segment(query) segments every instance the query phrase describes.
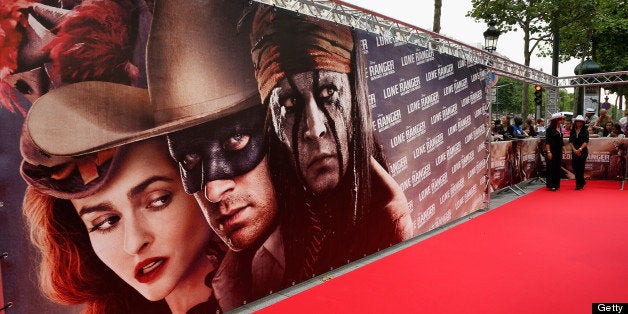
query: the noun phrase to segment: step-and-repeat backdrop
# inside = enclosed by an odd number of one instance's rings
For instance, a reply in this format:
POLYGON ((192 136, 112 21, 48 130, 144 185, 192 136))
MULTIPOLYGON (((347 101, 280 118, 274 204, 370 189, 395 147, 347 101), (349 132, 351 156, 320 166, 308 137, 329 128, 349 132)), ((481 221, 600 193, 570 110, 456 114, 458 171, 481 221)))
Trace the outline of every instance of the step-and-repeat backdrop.
MULTIPOLYGON (((491 191, 496 191, 529 179, 545 176, 545 168, 544 139, 535 138, 531 139, 491 142, 491 174, 490 183, 491 191)), ((626 163, 628 144, 628 138, 591 138, 587 146, 589 153, 585 167, 585 179, 600 180, 624 180, 626 175, 626 163)), ((573 168, 571 162, 571 153, 568 148, 568 139, 564 138, 564 150, 562 162, 562 179, 575 179, 573 168)))
POLYGON ((404 191, 413 211, 413 223, 416 234, 424 233, 483 207, 486 181, 486 161, 487 153, 485 144, 486 120, 484 81, 485 75, 482 67, 431 49, 404 44, 385 37, 361 32, 361 45, 368 61, 366 66, 369 82, 369 100, 373 114, 373 123, 386 153, 392 175, 404 191))

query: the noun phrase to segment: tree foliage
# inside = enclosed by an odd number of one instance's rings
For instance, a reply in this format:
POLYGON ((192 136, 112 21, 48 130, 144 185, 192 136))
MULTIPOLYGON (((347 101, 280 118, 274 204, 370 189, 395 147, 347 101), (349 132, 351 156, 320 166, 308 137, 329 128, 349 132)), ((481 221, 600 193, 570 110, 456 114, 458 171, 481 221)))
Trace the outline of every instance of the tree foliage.
POLYGON ((625 0, 600 0, 600 4, 597 11, 596 17, 593 22, 592 47, 591 58, 601 66, 603 72, 628 71, 628 5, 625 0))
POLYGON ((495 100, 492 106, 492 110, 495 115, 500 116, 506 114, 514 114, 519 112, 521 107, 522 83, 514 79, 503 77, 500 76, 496 85, 495 86, 495 100))
POLYGON ((530 55, 541 42, 548 40, 550 35, 547 31, 549 26, 544 19, 545 13, 541 10, 543 6, 539 5, 545 0, 522 0, 518 1, 508 0, 472 0, 473 9, 466 14, 478 21, 483 20, 486 24, 490 21, 495 22, 498 29, 503 32, 508 32, 517 28, 521 29, 524 35, 524 65, 530 66, 530 55))
MULTIPOLYGON (((533 115, 536 111, 534 100, 534 85, 529 84, 525 84, 517 80, 505 77, 499 77, 498 81, 496 85, 495 100, 492 104, 492 108, 493 116, 498 117, 507 114, 514 115, 518 115, 521 107, 524 85, 526 85, 528 98, 527 105, 527 112, 533 115)), ((560 111, 568 111, 573 112, 574 108, 574 94, 564 89, 559 89, 559 107, 560 111)), ((547 94, 544 92, 543 101, 543 108, 541 108, 541 114, 543 115, 545 111, 545 106, 547 99, 547 94)))
MULTIPOLYGON (((552 56, 552 42, 555 33, 559 35, 559 61, 565 61, 575 58, 581 60, 591 58, 601 66, 603 72, 624 71, 628 70, 628 7, 625 0, 472 0, 473 9, 466 14, 478 21, 494 21, 502 32, 507 32, 518 28, 524 33, 524 64, 530 67, 530 58, 533 52, 542 57, 552 56)), ((522 115, 527 114, 530 96, 524 92, 522 96, 521 111, 522 115)))
MULTIPOLYGON (((466 14, 476 20, 482 20, 486 22, 492 21, 496 23, 496 27, 503 32, 513 31, 516 28, 520 28, 524 35, 524 66, 530 66, 531 55, 538 45, 546 41, 550 38, 549 25, 544 18, 548 14, 542 10, 546 7, 542 3, 550 0, 472 0, 473 9, 466 14)), ((528 104, 529 98, 527 93, 522 93, 522 100, 520 107, 522 116, 527 116, 528 112, 528 104)), ((529 85, 525 83, 521 86, 526 90, 529 85)))

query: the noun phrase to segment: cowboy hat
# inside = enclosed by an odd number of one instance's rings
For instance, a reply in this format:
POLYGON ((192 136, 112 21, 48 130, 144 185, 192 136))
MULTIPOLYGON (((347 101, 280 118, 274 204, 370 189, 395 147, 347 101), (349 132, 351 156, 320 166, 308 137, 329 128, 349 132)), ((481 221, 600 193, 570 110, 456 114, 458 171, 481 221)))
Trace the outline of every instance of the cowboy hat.
POLYGON ((39 98, 32 106, 26 120, 27 132, 38 149, 50 155, 67 156, 86 154, 172 132, 220 118, 258 104, 259 98, 251 61, 247 35, 238 33, 237 24, 242 8, 241 1, 211 0, 192 1, 158 1, 155 5, 153 20, 147 47, 147 66, 148 90, 114 83, 98 82, 80 82, 56 89, 39 98))
POLYGON ((579 115, 577 116, 572 120, 575 122, 579 121, 584 122, 587 120, 581 115, 579 115))
POLYGON ((565 116, 563 114, 559 113, 555 113, 548 119, 551 120, 552 120, 560 118, 565 118, 565 116))

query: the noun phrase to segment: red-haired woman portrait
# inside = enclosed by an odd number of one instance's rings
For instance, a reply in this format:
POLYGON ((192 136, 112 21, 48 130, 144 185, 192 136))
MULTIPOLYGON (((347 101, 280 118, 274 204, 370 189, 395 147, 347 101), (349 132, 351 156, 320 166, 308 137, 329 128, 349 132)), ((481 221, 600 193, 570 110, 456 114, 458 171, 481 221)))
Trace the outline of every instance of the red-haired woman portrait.
MULTIPOLYGON (((20 144, 23 160, 20 171, 28 186, 23 205, 23 212, 28 224, 32 242, 40 251, 39 281, 43 292, 60 304, 87 304, 86 313, 135 313, 139 312, 206 313, 219 310, 211 284, 214 274, 227 249, 207 223, 194 196, 186 193, 181 182, 179 168, 170 157, 165 137, 133 137, 125 142, 104 147, 95 147, 95 141, 81 141, 80 129, 93 134, 99 131, 93 126, 76 121, 76 131, 58 134, 58 119, 50 119, 52 110, 62 116, 75 116, 82 110, 104 104, 115 104, 123 108, 132 121, 142 120, 140 114, 132 117, 130 107, 147 108, 149 103, 147 90, 118 84, 102 82, 83 82, 58 88, 41 97, 32 106, 23 128, 20 144), (55 155, 54 150, 61 146, 82 142, 89 152, 74 156, 55 155)), ((101 114, 98 121, 107 120, 122 128, 128 121, 116 114, 108 120, 101 114)))
POLYGON ((102 152, 77 159, 56 167, 35 166, 25 161, 22 170, 30 185, 26 192, 23 209, 30 231, 32 241, 41 252, 40 277, 41 289, 52 299, 62 304, 87 304, 86 313, 106 313, 161 312, 186 313, 194 307, 201 312, 216 311, 217 305, 209 284, 223 252, 192 195, 186 194, 180 182, 178 171, 168 154, 164 138, 157 138, 119 148, 114 152, 102 152), (93 162, 94 157, 104 161, 99 171, 107 171, 104 178, 83 185, 76 176, 87 176, 85 164, 93 162), (48 172, 49 178, 37 177, 48 172))

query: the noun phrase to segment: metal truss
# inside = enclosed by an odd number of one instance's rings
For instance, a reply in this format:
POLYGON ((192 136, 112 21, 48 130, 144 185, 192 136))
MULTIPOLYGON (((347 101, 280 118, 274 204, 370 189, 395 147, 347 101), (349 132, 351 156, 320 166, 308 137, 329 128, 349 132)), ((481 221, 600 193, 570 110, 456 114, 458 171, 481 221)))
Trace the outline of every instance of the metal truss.
POLYGON ((558 78, 558 88, 572 87, 593 86, 605 86, 623 84, 628 84, 628 71, 622 71, 620 72, 613 72, 593 74, 573 76, 567 77, 562 77, 558 78))
POLYGON ((525 82, 550 86, 557 86, 557 78, 553 76, 525 66, 483 50, 441 35, 382 15, 338 0, 334 1, 324 0, 254 0, 258 2, 282 8, 318 18, 331 21, 384 36, 388 38, 393 38, 397 41, 408 43, 464 59, 471 64, 481 64, 486 66, 492 71, 500 75, 517 79, 525 82))
POLYGON ((293 11, 302 14, 338 23, 377 34, 400 42, 404 42, 464 59, 470 64, 479 64, 483 65, 496 74, 529 83, 543 85, 547 92, 546 105, 546 114, 557 112, 559 107, 558 94, 558 88, 589 86, 604 86, 618 84, 628 84, 628 71, 566 77, 558 78, 549 74, 536 70, 483 50, 441 35, 382 15, 339 0, 254 0, 254 1, 293 11))
POLYGON ((545 112, 545 117, 551 117, 551 115, 560 111, 559 106, 559 89, 555 87, 545 88, 546 93, 545 112))

